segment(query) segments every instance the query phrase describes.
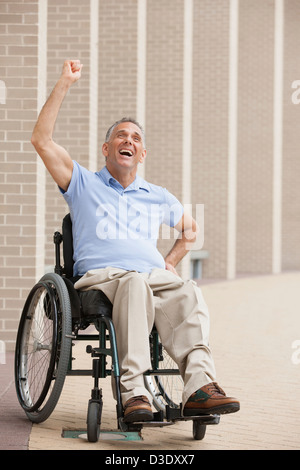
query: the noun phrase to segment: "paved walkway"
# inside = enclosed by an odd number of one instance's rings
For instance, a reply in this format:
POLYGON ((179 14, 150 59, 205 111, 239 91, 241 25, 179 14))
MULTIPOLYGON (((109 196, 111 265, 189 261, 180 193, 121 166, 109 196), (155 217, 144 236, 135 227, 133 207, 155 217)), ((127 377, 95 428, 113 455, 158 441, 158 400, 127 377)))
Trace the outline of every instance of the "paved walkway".
MULTIPOLYGON (((211 344, 218 374, 218 381, 228 394, 238 397, 242 403, 240 413, 222 416, 219 425, 208 426, 204 440, 196 442, 192 436, 192 423, 188 421, 161 428, 143 428, 140 440, 116 440, 120 435, 104 433, 107 431, 116 431, 115 403, 111 396, 109 377, 103 381, 104 403, 100 440, 95 444, 87 442, 84 435, 78 438, 61 437, 63 429, 86 429, 86 413, 92 380, 85 377, 67 377, 63 392, 55 410, 46 422, 31 426, 24 418, 14 396, 12 378, 6 378, 6 387, 1 386, 0 435, 2 449, 25 448, 32 450, 58 449, 69 450, 125 450, 129 451, 144 450, 168 450, 193 452, 199 450, 300 450, 300 403, 299 396, 300 374, 300 346, 293 348, 300 339, 300 272, 271 276, 254 277, 203 285, 202 289, 211 313, 211 344)), ((77 367, 89 365, 90 358, 84 351, 83 343, 75 346, 77 367)), ((0 365, 0 385, 5 382, 3 371, 6 366, 0 365)))
POLYGON ((31 425, 20 406, 16 396, 14 382, 14 357, 13 353, 6 353, 5 358, 7 364, 0 364, 0 450, 24 450, 28 449, 28 442, 32 426, 31 425))

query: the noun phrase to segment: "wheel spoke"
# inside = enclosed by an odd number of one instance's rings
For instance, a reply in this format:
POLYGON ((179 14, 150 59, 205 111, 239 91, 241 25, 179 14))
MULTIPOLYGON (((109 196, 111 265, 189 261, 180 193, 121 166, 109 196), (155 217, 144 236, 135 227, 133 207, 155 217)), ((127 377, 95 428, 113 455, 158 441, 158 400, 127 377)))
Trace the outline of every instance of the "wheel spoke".
MULTIPOLYGON (((182 400, 183 380, 179 374, 170 374, 169 375, 165 374, 150 376, 145 376, 144 378, 146 387, 153 397, 153 404, 158 411, 162 410, 164 413, 167 405, 171 408, 179 408, 182 400)), ((162 346, 162 354, 163 360, 158 362, 159 369, 163 369, 178 370, 177 365, 162 346)), ((161 346, 154 341, 150 346, 151 356, 155 355, 154 349, 161 346)))

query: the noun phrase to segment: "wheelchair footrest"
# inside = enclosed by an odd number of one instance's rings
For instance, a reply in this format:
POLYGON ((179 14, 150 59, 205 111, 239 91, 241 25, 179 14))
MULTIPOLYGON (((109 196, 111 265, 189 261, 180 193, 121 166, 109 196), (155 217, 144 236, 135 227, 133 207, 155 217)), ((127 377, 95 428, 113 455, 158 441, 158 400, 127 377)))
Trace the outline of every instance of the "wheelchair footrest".
POLYGON ((126 431, 131 431, 140 432, 143 427, 163 427, 175 424, 176 421, 186 421, 190 420, 197 421, 201 424, 206 425, 218 424, 220 420, 220 415, 205 415, 187 416, 183 416, 181 412, 181 408, 169 408, 167 405, 165 416, 163 411, 160 411, 153 413, 154 417, 152 421, 148 421, 129 423, 125 423, 121 417, 119 420, 119 426, 121 430, 126 431))
POLYGON ((200 424, 218 424, 220 420, 220 416, 218 415, 207 414, 191 416, 184 416, 182 412, 182 405, 181 403, 179 408, 170 408, 167 404, 166 409, 166 420, 169 421, 197 420, 198 421, 202 423, 200 424))
POLYGON ((138 432, 144 427, 160 427, 167 426, 174 423, 169 421, 165 421, 164 419, 164 415, 163 411, 158 411, 153 413, 153 420, 149 421, 143 421, 131 423, 128 423, 124 422, 123 418, 119 418, 119 426, 121 430, 126 431, 134 431, 138 432))
POLYGON ((210 425, 215 424, 219 424, 220 420, 220 416, 218 415, 196 415, 194 416, 183 416, 174 421, 180 420, 183 421, 194 420, 192 421, 197 421, 201 424, 210 425))
POLYGON ((182 410, 181 403, 179 408, 172 408, 167 405, 166 406, 165 413, 166 411, 166 419, 169 421, 176 420, 181 418, 181 408, 182 410))

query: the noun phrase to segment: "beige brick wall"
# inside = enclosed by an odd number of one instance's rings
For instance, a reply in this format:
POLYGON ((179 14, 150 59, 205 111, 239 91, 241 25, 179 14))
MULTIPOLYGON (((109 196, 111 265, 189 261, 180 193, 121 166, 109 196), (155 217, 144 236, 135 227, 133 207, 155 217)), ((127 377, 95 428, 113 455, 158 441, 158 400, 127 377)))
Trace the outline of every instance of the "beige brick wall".
POLYGON ((1 340, 4 340, 8 349, 13 347, 17 327, 25 296, 36 281, 37 274, 44 260, 37 260, 38 241, 36 235, 36 225, 44 222, 37 219, 37 200, 39 163, 30 143, 30 136, 37 116, 38 94, 38 0, 22 2, 0 2, 0 18, 1 38, 0 55, 0 75, 7 88, 6 103, 0 106, 1 124, 1 146, 0 150, 1 172, 1 231, 0 242, 1 258, 1 301, 0 324, 1 340))
POLYGON ((274 1, 253 0, 240 2, 239 27, 239 76, 238 113, 237 212, 237 273, 247 273, 270 272, 272 268, 272 203, 273 145, 273 90, 274 24, 274 1))
POLYGON ((282 227, 282 237, 283 269, 290 270, 299 269, 300 263, 300 251, 299 247, 300 235, 300 187, 299 183, 300 167, 299 148, 300 92, 296 91, 300 89, 300 73, 298 60, 295 57, 296 51, 300 50, 300 31, 299 27, 300 9, 300 3, 296 0, 289 0, 289 6, 286 10, 284 27, 285 31, 284 60, 283 131, 283 145, 284 163, 283 167, 282 190, 283 194, 282 199, 283 216, 282 227), (297 88, 292 88, 292 84, 298 80, 297 88), (294 93, 294 101, 292 99, 294 93))
MULTIPOLYGON (((179 0, 173 0, 171 9, 169 0, 155 0, 148 2, 147 19, 147 36, 146 103, 147 143, 148 153, 146 161, 146 177, 149 181, 166 187, 181 200, 182 196, 181 167, 182 163, 182 134, 183 112, 183 2, 179 0)), ((174 239, 164 240, 159 241, 159 247, 163 254, 167 254, 174 239)))
POLYGON ((126 116, 135 117, 137 104, 137 4, 136 0, 102 0, 99 3, 99 80, 98 117, 99 123, 98 144, 99 148, 98 157, 98 167, 103 168, 105 161, 102 152, 102 145, 105 139, 107 129, 116 121, 126 116))
MULTIPOLYGON (((89 77, 90 29, 90 14, 89 1, 66 0, 62 1, 56 0, 48 0, 48 77, 47 84, 49 95, 60 75, 64 60, 78 58, 84 63, 84 72, 81 80, 71 88, 61 108, 55 129, 54 137, 58 143, 66 148, 73 159, 88 167, 89 155, 89 77)), ((53 234, 55 230, 60 229, 63 216, 68 212, 68 208, 51 177, 47 173, 46 222, 46 264, 50 266, 54 264, 54 255, 53 234)))
POLYGON ((211 257, 203 262, 203 276, 208 277, 226 277, 227 255, 227 184, 228 146, 228 83, 229 73, 228 69, 229 51, 229 12, 228 3, 221 0, 215 1, 213 10, 209 0, 194 3, 193 86, 193 140, 192 189, 193 205, 204 204, 204 249, 209 251, 211 257))

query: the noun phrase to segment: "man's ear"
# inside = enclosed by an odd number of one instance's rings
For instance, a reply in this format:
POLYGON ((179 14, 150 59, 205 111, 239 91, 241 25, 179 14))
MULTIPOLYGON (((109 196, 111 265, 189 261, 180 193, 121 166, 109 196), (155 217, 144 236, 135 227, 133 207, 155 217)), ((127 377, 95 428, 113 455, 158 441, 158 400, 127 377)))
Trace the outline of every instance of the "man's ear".
POLYGON ((105 157, 109 156, 108 155, 108 144, 106 141, 102 146, 102 152, 105 157))
POLYGON ((143 163, 146 157, 146 149, 144 149, 139 160, 139 163, 143 163))

